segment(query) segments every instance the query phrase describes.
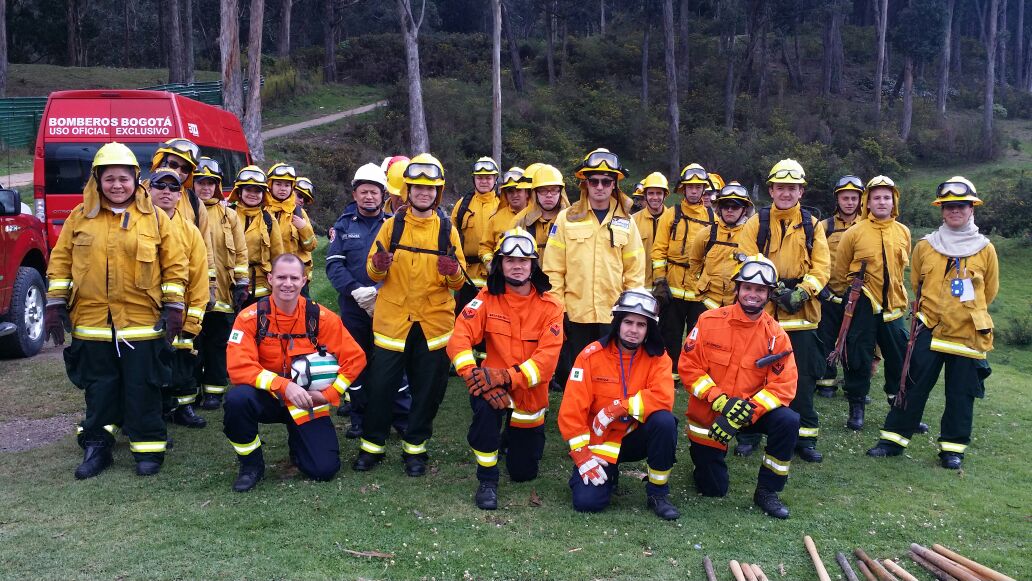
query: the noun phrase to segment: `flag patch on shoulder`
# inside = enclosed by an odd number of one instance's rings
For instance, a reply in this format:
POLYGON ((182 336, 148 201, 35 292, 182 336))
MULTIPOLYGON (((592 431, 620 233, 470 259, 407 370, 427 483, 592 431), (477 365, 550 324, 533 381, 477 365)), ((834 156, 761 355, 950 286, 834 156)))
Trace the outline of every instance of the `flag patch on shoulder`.
POLYGON ((477 309, 483 304, 481 300, 477 299, 473 299, 467 304, 467 308, 469 308, 475 310, 477 309))
POLYGON ((242 331, 235 328, 231 333, 228 339, 228 342, 238 344, 240 344, 242 339, 244 335, 242 331))
POLYGON ((583 370, 580 368, 573 368, 570 374, 569 379, 573 381, 583 381, 583 370))

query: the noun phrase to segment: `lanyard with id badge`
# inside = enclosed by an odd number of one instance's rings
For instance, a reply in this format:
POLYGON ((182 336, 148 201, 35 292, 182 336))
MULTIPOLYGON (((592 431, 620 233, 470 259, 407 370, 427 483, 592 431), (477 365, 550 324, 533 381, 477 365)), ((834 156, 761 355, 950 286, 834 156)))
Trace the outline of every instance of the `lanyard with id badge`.
POLYGON ((950 281, 950 291, 952 296, 956 297, 962 302, 971 301, 975 299, 975 293, 973 283, 971 278, 967 276, 966 261, 962 272, 961 265, 961 259, 957 258, 951 258, 954 264, 956 276, 950 281))

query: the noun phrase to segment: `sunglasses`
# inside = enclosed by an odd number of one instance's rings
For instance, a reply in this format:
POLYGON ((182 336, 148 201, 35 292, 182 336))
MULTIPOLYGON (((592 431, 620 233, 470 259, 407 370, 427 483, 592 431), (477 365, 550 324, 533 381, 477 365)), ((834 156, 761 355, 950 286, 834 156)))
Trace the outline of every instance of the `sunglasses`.
POLYGON ((181 185, 172 183, 164 182, 150 183, 151 190, 152 189, 160 191, 164 190, 168 190, 172 192, 177 192, 182 189, 181 185))
POLYGON ((800 180, 805 178, 805 173, 802 171, 791 169, 783 169, 778 171, 771 174, 768 179, 772 178, 777 179, 783 179, 787 177, 794 179, 800 180))
POLYGON ((748 282, 757 283, 769 286, 773 286, 777 283, 775 270, 770 265, 759 262, 749 262, 744 264, 739 274, 740 280, 748 282))
POLYGON ((186 162, 186 164, 178 162, 178 161, 166 158, 163 162, 161 167, 166 167, 177 171, 181 170, 188 171, 192 170, 192 166, 186 162))
POLYGON ((479 161, 473 164, 473 173, 483 172, 498 173, 498 169, 496 165, 492 162, 486 161, 479 161))
POLYGON ((946 202, 940 205, 942 209, 948 211, 962 210, 973 206, 972 202, 959 202, 955 201, 953 202, 946 202))
POLYGON ((443 170, 438 166, 434 164, 422 163, 412 163, 407 166, 404 173, 404 178, 413 179, 423 178, 432 180, 443 179, 443 170))
POLYGON ((584 168, 594 168, 601 167, 604 162, 610 169, 616 169, 620 167, 618 156, 610 152, 593 152, 588 156, 583 165, 584 168))
POLYGON ((592 177, 585 180, 593 187, 609 187, 616 181, 611 178, 602 178, 592 177))

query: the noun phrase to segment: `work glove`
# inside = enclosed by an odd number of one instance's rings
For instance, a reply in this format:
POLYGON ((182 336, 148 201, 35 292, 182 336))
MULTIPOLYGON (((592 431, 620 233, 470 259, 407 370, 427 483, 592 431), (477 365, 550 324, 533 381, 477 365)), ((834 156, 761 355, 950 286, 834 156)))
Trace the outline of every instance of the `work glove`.
POLYGON ((723 416, 718 416, 710 427, 709 433, 709 437, 715 441, 726 446, 739 431, 739 428, 733 425, 723 416))
POLYGON ((781 308, 790 313, 795 313, 802 309, 805 303, 810 297, 809 293, 801 287, 790 290, 786 287, 780 286, 775 290, 771 300, 780 306, 781 308))
POLYGON ((601 436, 609 425, 616 419, 627 415, 628 409, 621 404, 620 400, 614 400, 612 403, 599 410, 592 422, 592 430, 596 436, 601 436))
POLYGON ((378 292, 377 288, 374 286, 365 286, 354 289, 351 293, 357 304, 371 316, 378 292))
POLYGON ((755 410, 755 405, 746 400, 721 394, 712 404, 711 409, 719 413, 731 423, 739 429, 743 427, 749 423, 755 410))
POLYGON ((231 292, 234 305, 234 308, 239 311, 244 307, 250 296, 248 283, 241 282, 234 285, 231 292))
POLYGON ((153 328, 153 330, 158 331, 164 329, 166 337, 169 343, 172 343, 175 337, 182 331, 184 322, 184 307, 182 303, 166 303, 162 311, 160 318, 153 328))
POLYGON ((443 276, 447 277, 454 276, 459 270, 459 264, 457 259, 452 256, 446 255, 439 255, 437 261, 437 271, 443 276))
POLYGON ((464 381, 471 396, 479 396, 482 392, 479 388, 473 374, 473 370, 478 369, 474 366, 469 366, 457 372, 460 378, 464 381))
POLYGON ((209 299, 206 306, 206 312, 212 311, 216 303, 216 285, 214 280, 211 280, 211 283, 209 287, 209 299))
POLYGON ((386 251, 386 250, 381 242, 377 241, 377 252, 373 254, 372 262, 373 268, 379 272, 386 272, 390 267, 393 261, 393 254, 386 251))
POLYGON ((63 300, 47 304, 45 309, 44 324, 46 337, 52 338, 54 344, 59 346, 64 344, 65 338, 65 332, 71 332, 72 328, 68 310, 67 303, 63 300))
POLYGON ((585 485, 590 484, 597 486, 604 484, 607 481, 608 477, 604 469, 608 462, 592 453, 586 446, 571 451, 570 455, 577 467, 582 480, 585 485))
POLYGON ((483 399, 485 399, 494 410, 503 410, 509 408, 512 403, 511 397, 505 389, 501 387, 495 387, 482 394, 483 399))
POLYGON ((471 371, 476 388, 470 388, 470 394, 476 396, 492 389, 500 387, 506 389, 510 386, 512 381, 509 369, 500 368, 476 367, 471 371))
POLYGON ((652 294, 656 300, 660 310, 664 309, 672 300, 672 294, 667 279, 663 277, 655 279, 652 294))

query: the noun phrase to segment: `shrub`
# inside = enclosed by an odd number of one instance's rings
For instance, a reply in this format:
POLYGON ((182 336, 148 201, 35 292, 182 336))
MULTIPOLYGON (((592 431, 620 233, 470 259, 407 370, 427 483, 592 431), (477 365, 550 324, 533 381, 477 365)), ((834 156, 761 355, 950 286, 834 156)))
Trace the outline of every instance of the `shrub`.
POLYGON ((999 328, 997 332, 1001 340, 1007 345, 1017 347, 1026 347, 1032 344, 1032 315, 1026 314, 1013 317, 1008 317, 1004 325, 999 328))

